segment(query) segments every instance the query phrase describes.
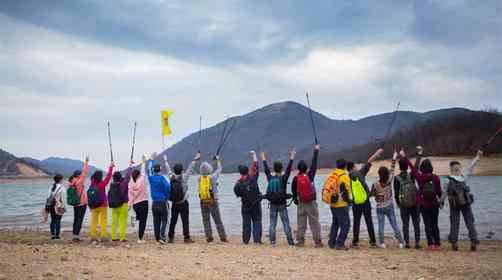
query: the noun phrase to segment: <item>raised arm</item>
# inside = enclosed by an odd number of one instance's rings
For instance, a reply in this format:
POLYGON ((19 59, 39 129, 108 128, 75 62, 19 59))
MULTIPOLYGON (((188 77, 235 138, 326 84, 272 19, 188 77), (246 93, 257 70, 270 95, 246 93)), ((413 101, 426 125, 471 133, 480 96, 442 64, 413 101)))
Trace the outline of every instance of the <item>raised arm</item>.
POLYGON ((250 168, 250 179, 253 181, 257 181, 259 177, 259 172, 258 161, 257 156, 255 151, 251 151, 250 154, 250 155, 252 162, 250 168))
POLYGON ((109 166, 107 175, 106 176, 101 183, 101 184, 105 186, 108 185, 111 179, 113 174, 114 164, 112 161, 109 166))
POLYGON ((481 156, 483 155, 483 151, 479 150, 476 156, 464 170, 463 172, 463 176, 467 178, 473 174, 474 169, 479 161, 481 156))
POLYGON ((173 176, 173 174, 168 161, 166 153, 165 155, 164 153, 163 157, 166 170, 166 172, 168 176, 169 177, 173 176))
POLYGON ((292 189, 292 194, 294 203, 297 204, 298 204, 298 198, 297 181, 297 177, 294 177, 291 185, 292 189))
POLYGON ((263 161, 264 170, 267 180, 270 180, 271 176, 271 173, 268 165, 267 162, 266 156, 264 152, 262 152, 261 155, 262 163, 263 161))
POLYGON ((360 172, 359 172, 362 177, 366 177, 369 172, 373 162, 377 160, 381 155, 385 151, 382 149, 378 149, 373 155, 372 154, 365 165, 361 168, 360 172))
POLYGON ((217 155, 216 157, 215 155, 217 168, 211 176, 213 180, 217 180, 221 174, 222 172, 222 165, 220 157, 217 155))
POLYGON ((194 168, 196 164, 196 163, 199 159, 200 161, 201 155, 199 151, 194 158, 190 163, 185 172, 183 176, 183 180, 187 183, 191 175, 194 174, 194 168))
POLYGON ((293 162, 296 154, 296 152, 294 149, 289 152, 289 161, 285 172, 283 177, 286 182, 288 181, 291 174, 293 162))
POLYGON ((83 168, 81 173, 77 179, 76 177, 76 181, 74 185, 80 185, 84 184, 85 180, 86 179, 90 168, 89 163, 89 158, 88 155, 85 159, 83 168))
POLYGON ((154 163, 153 159, 149 159, 147 162, 147 175, 149 176, 153 176, 153 163, 154 163))
POLYGON ((317 144, 314 148, 312 160, 310 168, 308 172, 308 176, 311 182, 313 182, 315 178, 316 173, 318 164, 318 159, 320 148, 321 147, 317 144))

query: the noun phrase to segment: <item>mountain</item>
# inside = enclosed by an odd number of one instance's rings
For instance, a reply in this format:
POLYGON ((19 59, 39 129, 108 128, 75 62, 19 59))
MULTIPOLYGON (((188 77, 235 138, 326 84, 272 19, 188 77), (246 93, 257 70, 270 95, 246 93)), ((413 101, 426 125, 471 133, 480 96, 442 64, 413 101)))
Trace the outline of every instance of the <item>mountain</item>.
MULTIPOLYGON (((408 151, 414 152, 416 146, 420 145, 424 147, 427 156, 462 156, 464 155, 473 156, 478 149, 483 149, 486 155, 502 153, 502 135, 494 140, 490 145, 483 147, 486 142, 498 128, 502 127, 502 115, 498 112, 470 111, 460 111, 453 114, 446 113, 436 114, 431 118, 415 122, 413 125, 403 127, 392 135, 386 145, 384 158, 391 158, 394 146, 399 149, 403 148, 408 151)), ((381 146, 381 142, 371 142, 363 145, 357 145, 342 151, 329 153, 320 160, 320 166, 328 168, 333 167, 337 158, 343 158, 357 162, 364 162, 377 149, 381 146)))
MULTIPOLYGON (((289 148, 294 145, 298 153, 297 158, 310 158, 313 142, 311 122, 308 113, 308 108, 295 102, 283 102, 269 105, 249 113, 229 119, 229 128, 234 121, 235 125, 221 154, 223 159, 225 172, 235 172, 238 164, 248 162, 248 151, 253 150, 266 151, 270 160, 285 159, 289 148)), ((355 145, 362 145, 369 142, 384 138, 394 113, 387 113, 356 120, 334 120, 314 111, 313 116, 318 132, 323 154, 328 154, 347 149, 355 145)), ((462 108, 453 108, 422 113, 403 111, 398 112, 393 131, 405 126, 410 126, 416 122, 451 115, 472 112, 462 108)), ((170 162, 180 162, 187 164, 192 158, 197 149, 198 143, 198 133, 195 132, 175 144, 159 155, 167 153, 170 162)), ((204 159, 209 160, 214 154, 224 127, 224 121, 202 131, 201 144, 204 159)))
POLYGON ((19 158, 5 151, 0 149, 0 177, 23 177, 30 178, 47 177, 48 175, 47 173, 36 165, 19 158))
MULTIPOLYGON (((22 158, 26 161, 38 166, 44 170, 51 174, 55 174, 57 173, 67 177, 71 176, 75 170, 81 170, 83 167, 83 161, 65 158, 54 157, 50 157, 41 161, 36 159, 30 158, 22 158)), ((93 166, 90 166, 89 173, 90 174, 99 169, 93 166)))

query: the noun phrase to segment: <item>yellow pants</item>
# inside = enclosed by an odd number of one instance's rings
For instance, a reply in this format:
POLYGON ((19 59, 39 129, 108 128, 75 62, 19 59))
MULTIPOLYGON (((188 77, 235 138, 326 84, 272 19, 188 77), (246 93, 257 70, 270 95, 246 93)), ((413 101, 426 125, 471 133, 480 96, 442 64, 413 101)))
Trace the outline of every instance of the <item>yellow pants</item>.
POLYGON ((120 239, 121 241, 126 240, 126 228, 128 220, 128 204, 127 202, 122 204, 122 206, 116 208, 112 208, 112 214, 111 235, 111 239, 113 240, 117 240, 116 236, 116 232, 117 224, 118 222, 119 227, 120 239))
POLYGON ((98 220, 100 226, 101 240, 105 240, 107 236, 107 207, 97 207, 99 208, 92 209, 91 212, 91 221, 90 234, 92 239, 97 239, 97 228, 98 220))

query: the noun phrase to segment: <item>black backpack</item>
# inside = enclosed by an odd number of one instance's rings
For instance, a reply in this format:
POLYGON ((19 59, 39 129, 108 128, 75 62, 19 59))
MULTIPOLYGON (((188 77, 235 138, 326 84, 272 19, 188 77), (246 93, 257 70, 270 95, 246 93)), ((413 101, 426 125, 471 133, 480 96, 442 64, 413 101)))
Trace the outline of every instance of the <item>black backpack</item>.
POLYGON ((405 175, 405 176, 400 175, 396 177, 400 184, 399 195, 399 202, 400 206, 407 207, 415 207, 416 205, 416 194, 417 190, 416 187, 415 182, 411 176, 412 175, 406 174, 405 175))
POLYGON ((185 195, 183 188, 183 186, 182 179, 177 179, 174 175, 170 177, 171 189, 171 201, 174 203, 179 203, 184 199, 185 195))
POLYGON ((239 196, 241 197, 241 201, 243 206, 248 208, 253 206, 257 203, 260 198, 259 194, 256 190, 251 184, 252 183, 248 180, 239 180, 236 187, 238 190, 239 196))
POLYGON ((120 188, 120 183, 118 182, 114 182, 110 184, 110 188, 108 192, 108 203, 110 208, 116 208, 120 207, 124 203, 123 200, 123 193, 121 189, 120 188))
POLYGON ((424 183, 422 187, 422 196, 425 202, 433 203, 437 202, 437 197, 434 183, 432 180, 424 183))
POLYGON ((449 181, 447 188, 447 193, 451 209, 452 208, 456 208, 456 209, 465 207, 471 205, 473 202, 473 196, 470 192, 470 188, 463 182, 458 181, 451 177, 448 177, 449 181))

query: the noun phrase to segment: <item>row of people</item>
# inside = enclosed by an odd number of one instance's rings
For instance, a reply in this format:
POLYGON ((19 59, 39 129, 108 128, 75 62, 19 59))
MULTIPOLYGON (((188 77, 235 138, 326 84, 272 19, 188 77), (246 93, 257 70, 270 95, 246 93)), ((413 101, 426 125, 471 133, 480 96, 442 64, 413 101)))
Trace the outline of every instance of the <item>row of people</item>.
MULTIPOLYGON (((350 228, 349 209, 353 212, 353 232, 352 247, 358 248, 361 218, 364 216, 371 246, 385 248, 384 237, 385 221, 387 217, 401 248, 410 248, 409 223, 411 218, 415 234, 415 248, 420 250, 420 213, 424 222, 428 246, 431 251, 440 247, 438 220, 439 210, 447 197, 450 202, 451 232, 449 238, 453 248, 457 251, 459 216, 463 213, 472 243, 471 249, 475 250, 478 243, 471 206, 472 198, 465 183, 482 153, 477 156, 463 173, 459 162, 452 162, 447 191, 442 192, 440 178, 433 173, 433 167, 429 159, 421 160, 423 149, 419 147, 415 164, 408 160, 404 151, 394 153, 390 169, 383 165, 378 171, 379 179, 369 189, 366 179, 373 162, 382 155, 383 149, 377 150, 359 170, 354 163, 340 159, 336 161, 336 168, 328 177, 322 189, 322 200, 330 205, 332 217, 328 246, 335 249, 348 249, 345 244, 350 228), (378 222, 378 243, 376 239, 372 218, 371 196, 375 197, 378 222), (402 233, 398 227, 394 209, 394 201, 400 209, 402 224, 402 233), (399 159, 400 175, 394 176, 394 168, 399 159)), ((91 209, 90 235, 93 242, 97 242, 97 227, 99 223, 101 240, 107 240, 107 208, 112 210, 111 239, 125 241, 129 208, 134 209, 138 222, 138 242, 143 243, 149 208, 149 200, 145 183, 149 179, 155 239, 160 243, 173 242, 175 229, 179 216, 182 221, 184 241, 192 244, 189 229, 189 180, 201 156, 198 152, 185 171, 179 162, 171 168, 164 154, 164 164, 168 178, 161 175, 162 166, 154 163, 155 154, 147 161, 144 156, 139 170, 134 169, 132 161, 124 176, 118 171, 113 172, 114 162, 109 165, 107 176, 103 178, 103 172, 97 170, 91 177, 91 184, 86 192, 84 185, 85 179, 89 171, 89 158, 85 159, 83 171, 77 171, 70 177, 66 201, 74 207, 73 241, 80 241, 80 233, 87 206, 91 209), (166 237, 169 212, 171 212, 169 230, 166 237), (105 187, 110 183, 108 194, 105 187)), ((265 153, 261 157, 267 181, 266 193, 262 195, 258 184, 259 166, 256 153, 252 150, 250 167, 241 164, 238 168, 240 176, 234 187, 234 194, 240 198, 243 229, 242 239, 245 244, 249 243, 252 235, 254 243, 262 243, 262 213, 261 200, 269 200, 270 215, 269 236, 271 245, 276 245, 276 229, 279 216, 289 245, 305 245, 305 232, 309 224, 315 247, 322 247, 321 228, 314 181, 316 175, 320 146, 315 145, 310 167, 302 159, 297 165, 298 174, 292 179, 290 195, 287 189, 296 153, 290 150, 288 163, 284 172, 282 162, 275 161, 270 171, 265 153), (295 244, 289 220, 288 209, 289 198, 297 205, 297 235, 295 244)), ((198 179, 198 191, 205 236, 208 243, 213 241, 211 218, 214 222, 221 241, 228 242, 219 208, 218 181, 222 168, 220 157, 215 157, 217 167, 215 171, 209 162, 200 163, 200 175, 198 179)), ((46 205, 46 210, 51 216, 51 232, 53 239, 59 239, 61 217, 65 211, 63 177, 57 174, 46 205)))

